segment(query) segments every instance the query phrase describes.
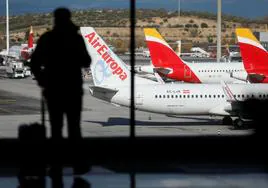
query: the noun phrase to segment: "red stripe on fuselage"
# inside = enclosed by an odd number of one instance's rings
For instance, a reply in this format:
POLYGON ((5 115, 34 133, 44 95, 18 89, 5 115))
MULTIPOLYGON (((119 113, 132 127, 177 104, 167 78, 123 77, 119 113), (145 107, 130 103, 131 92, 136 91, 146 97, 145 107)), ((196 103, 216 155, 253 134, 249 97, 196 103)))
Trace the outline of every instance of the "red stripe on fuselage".
POLYGON ((151 41, 147 41, 148 48, 149 48, 152 61, 153 65, 156 67, 170 68, 173 69, 173 72, 164 76, 168 78, 177 80, 182 81, 194 83, 201 83, 201 82, 195 74, 190 68, 189 66, 183 63, 176 53, 172 50, 166 46, 160 43, 151 41))

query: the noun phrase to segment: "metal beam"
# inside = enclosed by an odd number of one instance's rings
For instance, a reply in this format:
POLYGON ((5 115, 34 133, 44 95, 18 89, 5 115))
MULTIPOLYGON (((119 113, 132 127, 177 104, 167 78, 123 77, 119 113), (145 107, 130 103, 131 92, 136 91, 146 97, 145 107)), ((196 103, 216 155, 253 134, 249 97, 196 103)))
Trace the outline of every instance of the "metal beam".
POLYGON ((6 0, 6 46, 7 54, 9 54, 9 2, 10 1, 6 0))
POLYGON ((221 12, 222 0, 218 0, 217 3, 217 62, 219 62, 221 57, 221 12))

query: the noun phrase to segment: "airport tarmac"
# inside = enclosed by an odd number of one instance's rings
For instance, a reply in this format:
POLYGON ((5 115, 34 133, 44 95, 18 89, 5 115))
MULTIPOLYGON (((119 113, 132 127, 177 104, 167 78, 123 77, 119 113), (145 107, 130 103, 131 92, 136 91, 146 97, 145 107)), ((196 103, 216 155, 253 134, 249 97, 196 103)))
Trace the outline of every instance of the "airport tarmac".
MULTIPOLYGON (((20 124, 35 122, 40 122, 41 118, 40 113, 40 90, 36 84, 36 81, 31 78, 19 79, 11 79, 1 78, 0 83, 0 137, 11 138, 17 137, 17 129, 20 124)), ((252 130, 248 129, 244 130, 234 130, 232 126, 222 125, 220 117, 200 116, 191 116, 169 117, 165 115, 136 111, 136 136, 150 136, 185 135, 183 136, 192 135, 240 135, 251 134, 252 130)), ((90 78, 84 82, 84 97, 83 99, 84 105, 81 122, 82 126, 83 136, 90 137, 129 136, 130 113, 129 108, 116 106, 92 97, 89 92, 88 86, 91 82, 91 78, 90 78)), ((50 137, 48 116, 46 115, 47 135, 50 137)), ((64 130, 64 135, 67 136, 66 129, 64 130)))

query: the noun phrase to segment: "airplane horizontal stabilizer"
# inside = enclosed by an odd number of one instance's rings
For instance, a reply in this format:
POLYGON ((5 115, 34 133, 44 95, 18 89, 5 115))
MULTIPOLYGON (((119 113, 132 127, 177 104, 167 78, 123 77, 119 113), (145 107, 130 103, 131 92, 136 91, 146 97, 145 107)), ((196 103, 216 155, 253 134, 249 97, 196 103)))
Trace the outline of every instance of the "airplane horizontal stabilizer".
POLYGON ((114 89, 103 87, 90 85, 89 88, 91 93, 95 92, 106 93, 114 93, 118 92, 118 89, 114 89))
POLYGON ((172 72, 173 70, 170 68, 156 67, 155 66, 154 70, 159 73, 166 75, 172 72))
POLYGON ((263 74, 253 73, 249 73, 251 74, 248 74, 248 79, 250 83, 262 83, 262 81, 267 77, 263 74))

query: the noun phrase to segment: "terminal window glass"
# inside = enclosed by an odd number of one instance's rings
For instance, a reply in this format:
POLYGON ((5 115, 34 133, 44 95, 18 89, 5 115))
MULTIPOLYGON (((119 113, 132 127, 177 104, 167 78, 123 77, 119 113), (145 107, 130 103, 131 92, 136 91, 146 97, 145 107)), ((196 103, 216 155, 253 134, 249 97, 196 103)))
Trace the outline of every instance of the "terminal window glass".
MULTIPOLYGON (((135 66, 149 65, 151 58, 143 54, 148 51, 148 45, 146 42, 146 35, 151 37, 156 36, 149 32, 146 34, 143 29, 147 27, 154 28, 171 47, 176 52, 178 46, 176 42, 183 35, 184 40, 191 36, 191 28, 188 33, 185 28, 177 27, 179 23, 173 23, 178 20, 178 14, 174 11, 154 8, 148 9, 136 8, 135 27, 135 32, 133 37, 131 34, 130 1, 124 1, 125 8, 121 8, 121 4, 114 3, 111 7, 97 9, 73 10, 73 19, 77 25, 85 27, 92 27, 111 51, 124 63, 125 67, 130 68, 131 62, 132 52, 134 52, 134 62, 135 66), (131 45, 134 40, 135 44, 134 47, 131 45)), ((84 129, 85 136, 110 136, 109 134, 120 136, 129 136, 129 126, 122 126, 121 120, 130 119, 130 112, 131 108, 106 104, 101 101, 90 93, 88 86, 94 84, 93 79, 94 74, 91 69, 83 69, 84 88, 82 125, 84 129), (106 123, 114 125, 112 126, 101 126, 106 123), (113 122, 120 122, 117 124, 113 122), (119 129, 121 131, 114 131, 119 129)), ((39 120, 38 114, 39 110, 39 93, 40 89, 33 77, 29 77, 21 79, 4 79, 0 78, 2 95, 8 96, 4 102, 0 95, 0 113, 5 113, 10 110, 10 114, 22 115, 27 113, 27 116, 17 116, 31 121, 34 119, 39 120), (3 109, 6 101, 16 101, 16 105, 21 109, 3 109), (21 108, 18 98, 26 97, 26 101, 30 102, 21 108), (9 93, 17 91, 15 98, 14 100, 9 93)), ((168 95, 166 91, 159 91, 157 86, 153 91, 146 88, 146 92, 142 92, 135 96, 135 102, 143 107, 148 103, 155 102, 155 110, 164 108, 168 105, 180 106, 181 110, 185 110, 188 104, 193 104, 191 100, 194 99, 194 107, 209 105, 204 103, 204 98, 212 98, 216 99, 226 97, 217 91, 214 95, 197 94, 191 91, 188 95, 183 93, 184 84, 175 80, 177 86, 176 90, 168 95), (165 98, 165 100, 157 100, 147 101, 154 98, 159 99, 165 98), (170 100, 178 97, 184 99, 180 100, 170 100), (159 92, 163 94, 156 94, 159 92)), ((42 33, 40 28, 44 31, 51 26, 53 18, 44 14, 40 14, 39 22, 43 18, 44 25, 33 25, 33 31, 35 35, 35 43, 42 33)), ((102 82, 110 76, 109 72, 105 64, 100 63, 94 67, 101 72, 97 81, 102 82)), ((156 123, 163 122, 184 121, 184 119, 177 120, 167 117, 166 114, 161 112, 152 115, 156 123)), ((157 135, 162 134, 160 126, 147 129, 142 129, 137 124, 137 137, 141 131, 143 135, 157 133, 157 135)), ((210 73, 229 72, 233 72, 238 70, 227 70, 213 69, 211 65, 211 69, 202 69, 198 70, 204 76, 211 76, 210 73)), ((151 112, 141 112, 138 109, 134 119, 146 125, 146 121, 144 117, 151 114, 151 112)), ((163 135, 167 135, 171 134, 180 135, 179 129, 181 125, 169 127, 163 135)), ((18 130, 4 131, 0 133, 9 136, 16 136, 18 130)), ((148 80, 154 80, 151 75, 147 75, 135 73, 135 76, 139 76, 148 80)), ((7 116, 1 114, 0 121, 1 127, 4 127, 7 116)), ((194 62, 201 60, 206 60, 206 58, 193 57, 188 57, 190 63, 194 58, 194 62)), ((127 101, 130 99, 130 92, 122 95, 121 99, 127 101)), ((13 32, 18 25, 12 25, 17 21, 15 17, 10 28, 13 32)), ((90 6, 100 4, 98 0, 92 0, 90 6)), ((174 7, 174 1, 165 1, 170 7, 174 7)), ((101 98, 108 98, 112 95, 106 93, 105 96, 97 96, 101 98)), ((194 44, 187 43, 181 45, 186 48, 194 44)), ((136 1, 137 7, 140 7, 142 1, 136 1)), ((197 18, 191 18, 195 23, 199 23, 197 18)), ((196 90, 200 93, 210 93, 210 91, 200 91, 196 90)), ((67 137, 66 125, 63 132, 67 137)), ((113 63, 114 68, 120 65, 113 63)), ((196 41, 198 46, 199 39, 197 36, 196 41)), ((15 122, 10 127, 16 127, 15 122)), ((20 30, 27 30, 28 26, 20 30)), ((214 29, 212 24, 209 29, 214 29)), ((195 62, 190 65, 195 67, 195 62)), ((168 80, 166 85, 171 85, 168 80)), ((194 119, 195 115, 189 114, 194 119)), ((181 23, 182 26, 189 23, 181 23)), ((200 40, 207 40, 204 37, 200 40)), ((165 50, 158 50, 161 53, 165 50)), ((23 73, 23 71, 18 71, 18 73, 23 73)), ((194 125, 197 123, 192 120, 194 125)), ((263 98, 267 96, 262 94, 263 98)), ((119 80, 115 85, 119 84, 119 80)), ((201 44, 205 41, 200 41, 201 44)), ((121 71, 121 68, 116 71, 121 71)), ((111 92, 106 90, 104 92, 111 92)))

